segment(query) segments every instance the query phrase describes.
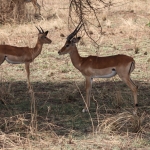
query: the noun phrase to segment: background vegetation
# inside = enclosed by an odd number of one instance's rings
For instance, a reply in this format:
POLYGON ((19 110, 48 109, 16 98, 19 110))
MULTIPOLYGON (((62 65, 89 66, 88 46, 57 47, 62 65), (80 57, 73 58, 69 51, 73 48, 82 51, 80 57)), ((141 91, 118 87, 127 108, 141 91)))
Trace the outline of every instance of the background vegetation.
MULTIPOLYGON (((84 78, 79 71, 74 68, 68 55, 58 56, 58 50, 64 45, 67 35, 74 29, 74 25, 70 23, 68 27, 69 0, 60 1, 38 0, 41 6, 41 17, 37 18, 34 17, 34 8, 31 3, 25 4, 25 10, 27 19, 19 23, 15 20, 10 21, 0 25, 0 43, 18 46, 25 46, 34 47, 37 40, 37 30, 34 26, 40 26, 45 30, 49 30, 48 36, 52 41, 52 45, 44 45, 42 52, 34 61, 31 66, 31 76, 32 92, 29 93, 26 82, 26 73, 22 64, 16 65, 12 65, 5 62, 1 65, 0 72, 0 97, 1 101, 0 108, 0 149, 41 149, 86 150, 102 149, 103 150, 121 150, 125 149, 132 150, 150 150, 150 80, 150 49, 150 12, 149 8, 150 2, 147 0, 137 0, 131 1, 113 0, 113 7, 100 7, 98 15, 102 29, 101 35, 96 27, 97 23, 93 14, 86 16, 86 19, 93 24, 87 23, 88 33, 92 38, 96 40, 99 46, 85 34, 84 30, 81 30, 80 35, 83 36, 81 42, 77 45, 81 56, 95 55, 100 56, 105 56, 117 54, 126 54, 133 57, 136 62, 136 68, 132 74, 132 78, 139 87, 138 93, 139 107, 138 116, 133 116, 133 98, 130 90, 117 76, 110 79, 94 79, 92 91, 90 113, 81 113, 84 103, 85 91, 84 82, 84 78)), ((72 14, 75 19, 74 24, 78 23, 76 17, 78 16, 72 14)))

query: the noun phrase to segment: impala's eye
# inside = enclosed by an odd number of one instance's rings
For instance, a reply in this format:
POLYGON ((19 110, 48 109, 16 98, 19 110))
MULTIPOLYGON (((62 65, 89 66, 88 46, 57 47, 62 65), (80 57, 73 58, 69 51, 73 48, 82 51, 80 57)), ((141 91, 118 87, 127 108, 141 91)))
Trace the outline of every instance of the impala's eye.
POLYGON ((69 47, 69 44, 67 44, 66 47, 69 47))

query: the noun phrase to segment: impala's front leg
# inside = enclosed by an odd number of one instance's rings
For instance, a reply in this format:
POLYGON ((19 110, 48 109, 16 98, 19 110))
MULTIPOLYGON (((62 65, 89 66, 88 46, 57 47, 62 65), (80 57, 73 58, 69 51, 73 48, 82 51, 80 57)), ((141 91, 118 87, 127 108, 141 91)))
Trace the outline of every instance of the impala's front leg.
POLYGON ((27 75, 27 85, 30 91, 31 88, 30 81, 30 63, 26 62, 25 65, 25 67, 27 75))
POLYGON ((86 88, 86 95, 85 108, 81 111, 83 112, 87 112, 90 106, 90 99, 91 95, 92 83, 92 78, 90 77, 86 77, 86 86, 85 84, 86 88))
POLYGON ((2 55, 0 55, 0 65, 5 61, 5 57, 2 55))

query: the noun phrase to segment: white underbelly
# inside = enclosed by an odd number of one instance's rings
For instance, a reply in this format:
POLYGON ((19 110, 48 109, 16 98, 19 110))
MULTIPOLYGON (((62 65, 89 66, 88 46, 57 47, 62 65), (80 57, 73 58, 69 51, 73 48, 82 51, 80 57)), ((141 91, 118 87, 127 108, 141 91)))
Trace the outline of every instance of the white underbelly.
POLYGON ((22 64, 24 62, 15 61, 9 60, 6 56, 5 60, 9 63, 14 64, 22 64))
POLYGON ((111 70, 113 71, 109 74, 101 75, 96 75, 92 77, 94 78, 110 78, 116 75, 117 74, 116 70, 111 70))

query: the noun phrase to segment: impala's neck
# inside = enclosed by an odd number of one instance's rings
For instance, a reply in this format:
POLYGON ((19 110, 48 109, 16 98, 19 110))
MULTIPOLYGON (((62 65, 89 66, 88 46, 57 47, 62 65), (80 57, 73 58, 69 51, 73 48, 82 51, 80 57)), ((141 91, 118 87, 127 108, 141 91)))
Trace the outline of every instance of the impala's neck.
POLYGON ((70 53, 70 57, 72 62, 75 67, 79 70, 81 69, 82 59, 82 58, 79 54, 76 46, 74 46, 71 51, 70 53))
POLYGON ((36 57, 41 53, 42 49, 43 43, 42 43, 38 40, 34 48, 33 49, 33 54, 32 54, 34 58, 36 57))

